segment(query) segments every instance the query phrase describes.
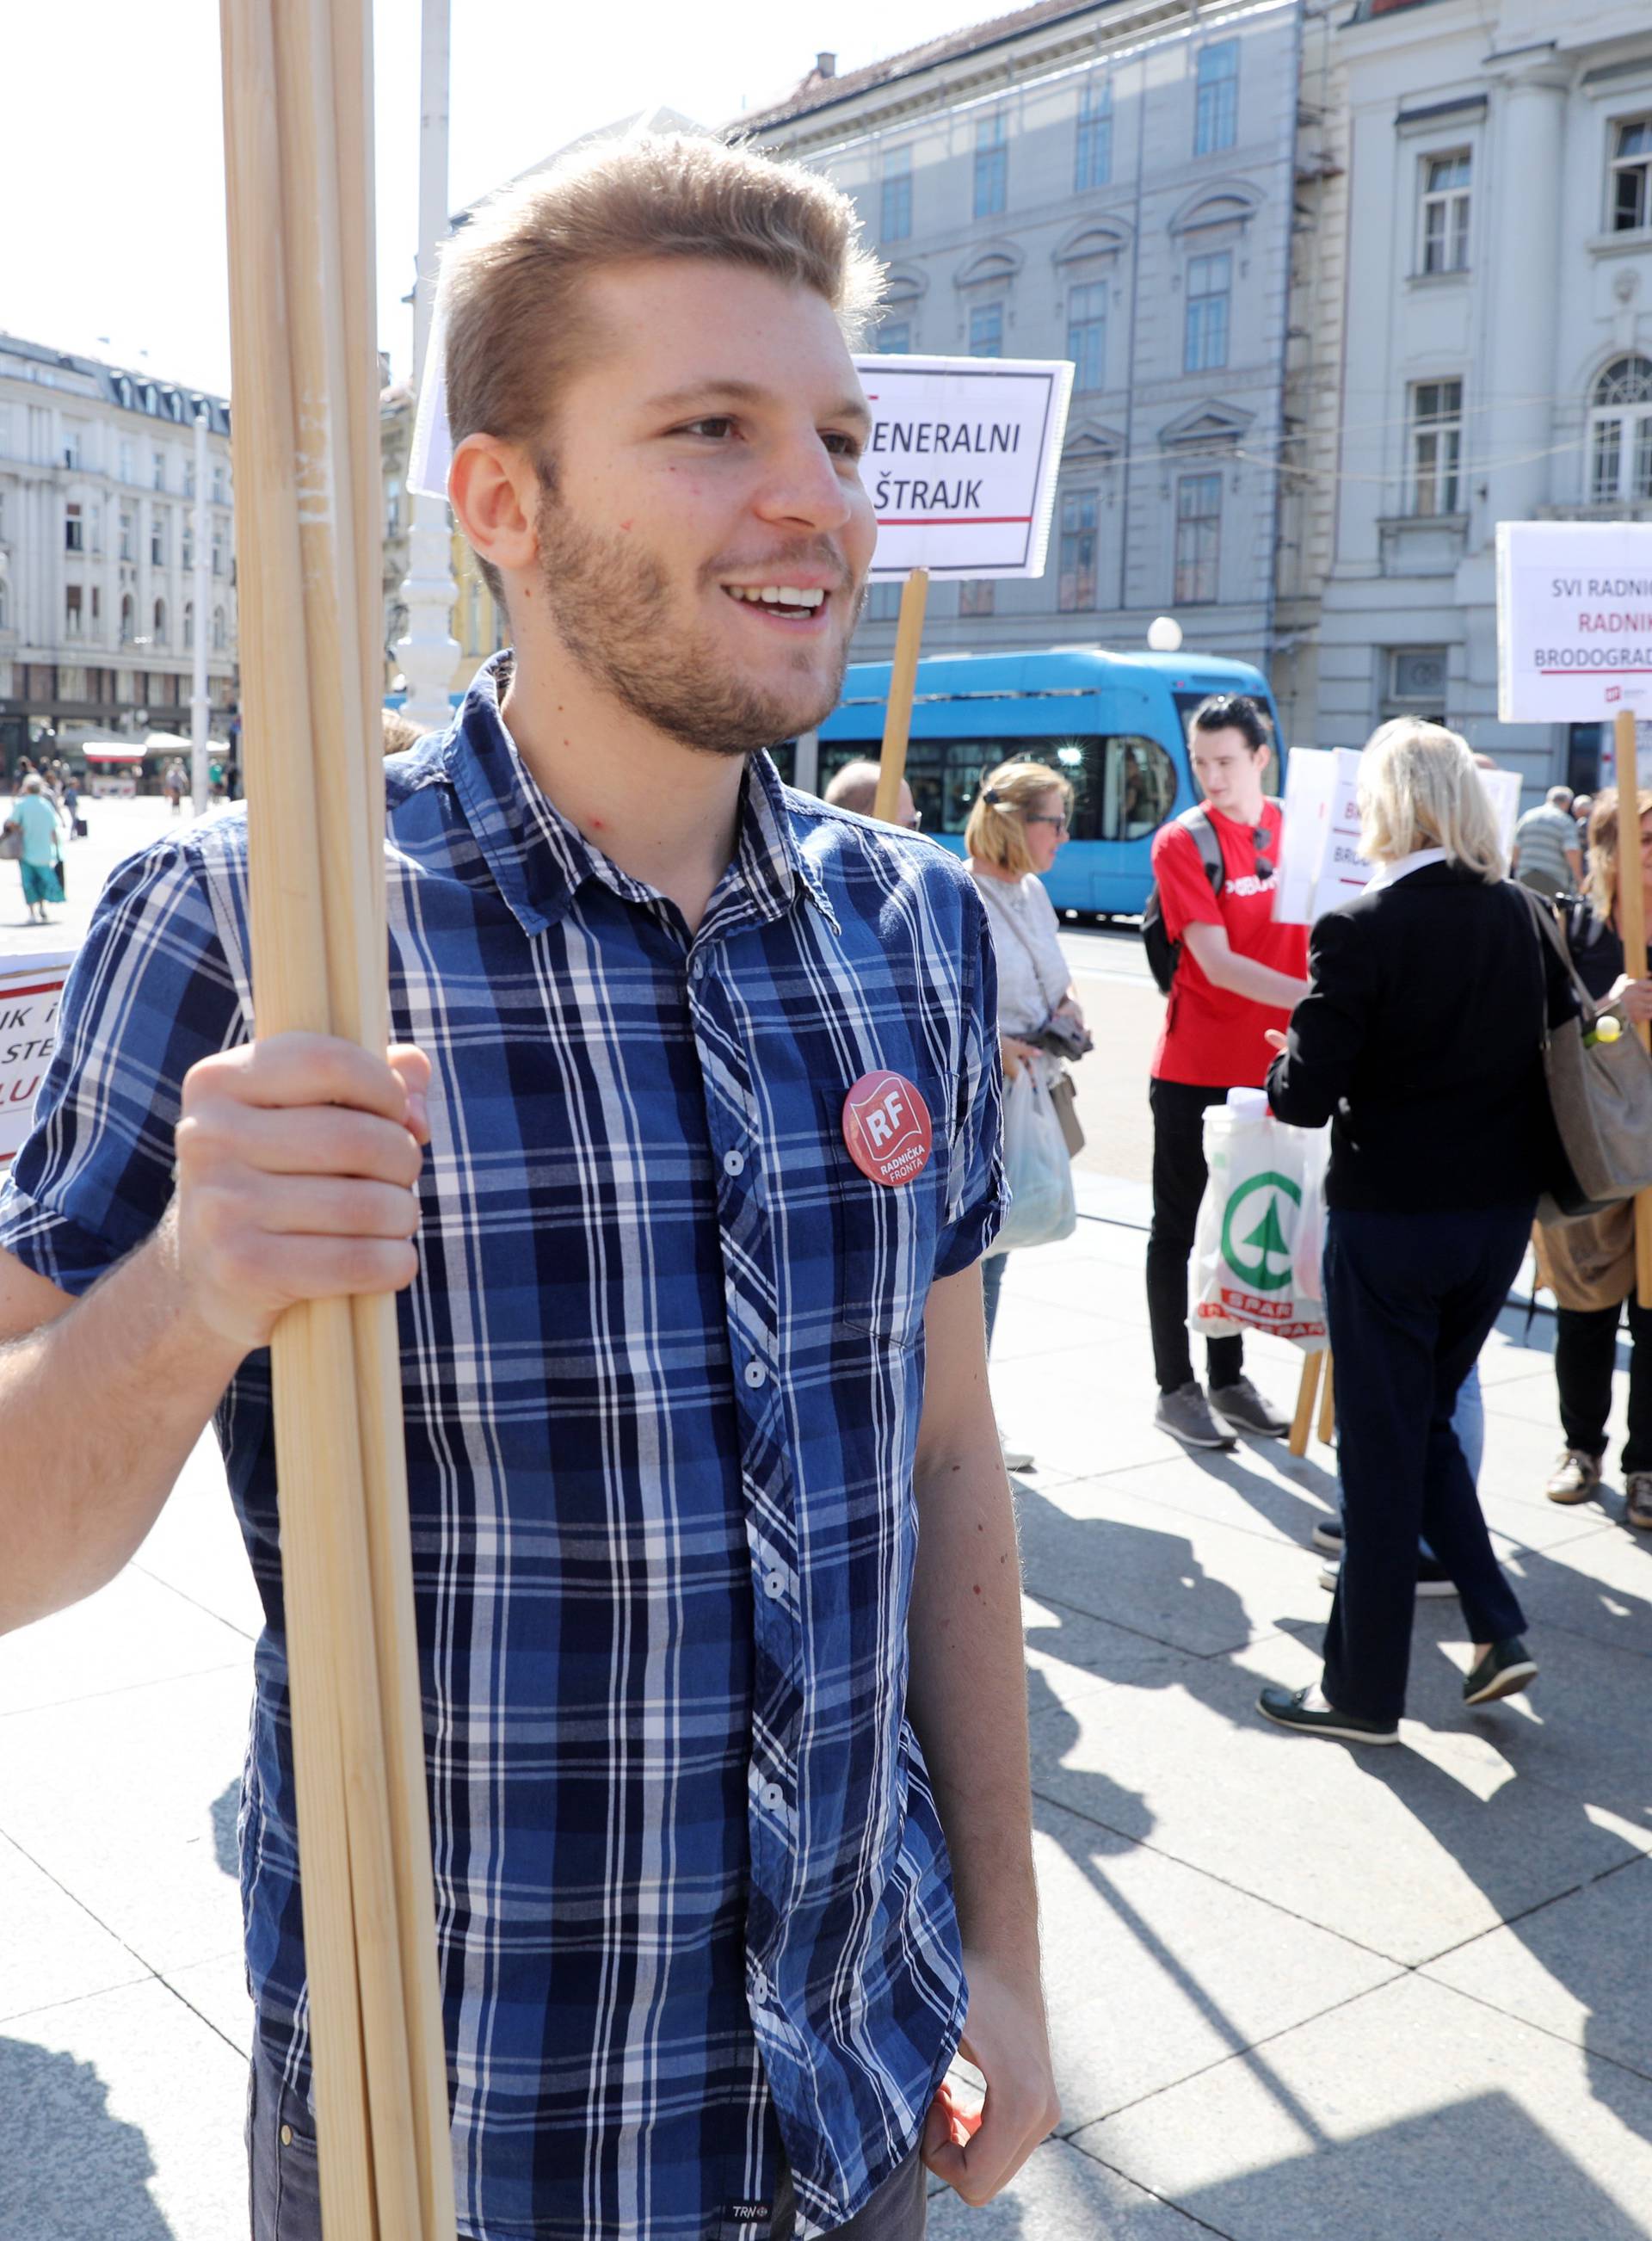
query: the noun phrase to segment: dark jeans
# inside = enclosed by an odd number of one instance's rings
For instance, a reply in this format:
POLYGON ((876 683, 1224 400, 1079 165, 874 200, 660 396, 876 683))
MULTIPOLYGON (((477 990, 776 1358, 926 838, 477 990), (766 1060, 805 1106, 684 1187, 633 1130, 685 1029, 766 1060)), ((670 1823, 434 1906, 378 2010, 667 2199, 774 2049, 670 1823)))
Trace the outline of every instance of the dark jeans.
MULTIPOLYGON (((302 2097, 284 2087, 256 2032, 249 2088, 247 2128, 251 2241, 322 2241, 318 2174, 313 2123, 302 2097)), ((922 2241, 926 2229, 926 2172, 916 2151, 884 2182, 847 2225, 834 2229, 840 2241, 922 2241)), ((724 2220, 720 2230, 736 2241, 793 2241, 797 2210, 789 2171, 782 2169, 777 2186, 772 2220, 767 2226, 724 2220)))
MULTIPOLYGON (((1207 1176, 1202 1141, 1202 1120, 1207 1108, 1226 1101, 1227 1089, 1154 1080, 1149 1084, 1149 1100, 1154 1118, 1153 1214, 1146 1257, 1147 1303, 1157 1382, 1163 1392, 1173 1391, 1194 1379, 1188 1328, 1188 1272, 1199 1210, 1207 1176)), ((1242 1375, 1242 1339, 1234 1335, 1207 1341, 1208 1377, 1212 1386, 1231 1385, 1242 1375)))
POLYGON ((1457 1588, 1472 1640, 1484 1643, 1522 1633, 1525 1617, 1493 1553, 1474 1483, 1452 1422, 1460 1388, 1494 1324, 1522 1259, 1534 1208, 1529 1205, 1480 1211, 1403 1214, 1332 1210, 1328 1216, 1324 1282, 1332 1351, 1338 1365, 1336 1398, 1346 1546, 1325 1642, 1324 1695, 1339 1710, 1387 1723, 1403 1713, 1415 1605, 1418 1537, 1423 1537, 1457 1588))
POLYGON ((1629 1403, 1629 1431, 1621 1462, 1625 1475, 1652 1470, 1652 1312, 1642 1308, 1633 1292, 1624 1304, 1595 1310, 1556 1309, 1555 1368, 1563 1435, 1568 1447, 1598 1459, 1605 1454, 1619 1327, 1627 1306, 1631 1345, 1629 1403))

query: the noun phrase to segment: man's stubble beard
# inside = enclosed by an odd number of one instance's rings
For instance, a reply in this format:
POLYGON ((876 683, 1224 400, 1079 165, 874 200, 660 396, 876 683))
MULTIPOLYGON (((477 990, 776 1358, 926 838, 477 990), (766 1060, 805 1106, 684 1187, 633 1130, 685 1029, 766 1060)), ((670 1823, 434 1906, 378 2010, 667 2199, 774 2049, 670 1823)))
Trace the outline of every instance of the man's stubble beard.
MULTIPOLYGON (((848 658, 847 632, 833 677, 799 704, 766 692, 735 671, 727 655, 706 645, 688 629, 670 627, 670 592, 664 570, 653 556, 625 538, 605 536, 575 519, 545 478, 536 524, 541 581, 552 622, 569 654, 592 683, 610 693, 634 715, 692 750, 717 755, 750 757, 819 723, 836 705, 848 658)), ((820 565, 824 550, 819 540, 806 540, 818 547, 806 565, 820 565)), ((799 648, 799 673, 810 667, 808 655, 799 648)), ((825 565, 842 567, 834 552, 825 565)))

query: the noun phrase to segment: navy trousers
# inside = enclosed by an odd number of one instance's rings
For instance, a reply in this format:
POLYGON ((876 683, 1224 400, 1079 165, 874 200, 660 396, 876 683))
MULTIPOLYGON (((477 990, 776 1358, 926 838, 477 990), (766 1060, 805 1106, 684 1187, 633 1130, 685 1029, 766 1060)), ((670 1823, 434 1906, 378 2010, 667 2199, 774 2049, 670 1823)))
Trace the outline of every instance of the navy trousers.
POLYGON ((1524 1631, 1524 1616, 1493 1553, 1474 1482, 1451 1422, 1459 1389, 1489 1334, 1521 1262, 1535 1207, 1523 1206, 1452 1213, 1390 1214, 1334 1209, 1328 1214, 1325 1280, 1330 1341, 1336 1364, 1336 1401, 1346 1548, 1325 1642, 1324 1696, 1339 1710, 1387 1723, 1399 1719, 1404 1707, 1415 1604, 1417 1540, 1424 1538, 1458 1589, 1472 1641, 1497 1641, 1524 1631))

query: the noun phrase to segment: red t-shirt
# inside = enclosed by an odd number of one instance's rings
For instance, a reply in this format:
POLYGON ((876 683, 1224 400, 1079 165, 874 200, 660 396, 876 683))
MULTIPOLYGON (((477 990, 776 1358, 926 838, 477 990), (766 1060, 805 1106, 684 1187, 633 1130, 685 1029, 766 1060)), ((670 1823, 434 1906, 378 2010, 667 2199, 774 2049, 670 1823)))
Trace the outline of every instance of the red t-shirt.
MULTIPOLYGON (((1180 941, 1190 922, 1225 926, 1232 952, 1296 977, 1307 978, 1307 927, 1276 923, 1273 912, 1282 827, 1281 808, 1271 799, 1264 804, 1261 823, 1268 838, 1260 849, 1248 827, 1206 806, 1222 851, 1226 878, 1220 894, 1214 893, 1194 838, 1178 824, 1165 825, 1155 836, 1151 858, 1167 935, 1180 941), (1257 855, 1264 854, 1275 870, 1264 879, 1256 872, 1257 855)), ((1154 1078, 1209 1087, 1261 1087, 1274 1054, 1263 1038, 1266 1028, 1287 1027, 1288 1010, 1261 1004, 1213 985, 1184 943, 1151 1070, 1154 1078)))

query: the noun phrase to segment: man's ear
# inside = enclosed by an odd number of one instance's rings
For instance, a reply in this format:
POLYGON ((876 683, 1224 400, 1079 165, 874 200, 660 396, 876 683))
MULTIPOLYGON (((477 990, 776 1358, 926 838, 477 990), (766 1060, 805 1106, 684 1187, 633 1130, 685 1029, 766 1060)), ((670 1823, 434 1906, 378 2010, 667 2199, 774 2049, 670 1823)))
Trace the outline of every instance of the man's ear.
POLYGON ((538 477, 523 448, 481 433, 472 433, 455 451, 448 481, 449 498, 460 527, 478 555, 505 574, 530 567, 538 554, 535 524, 539 496, 538 477))

